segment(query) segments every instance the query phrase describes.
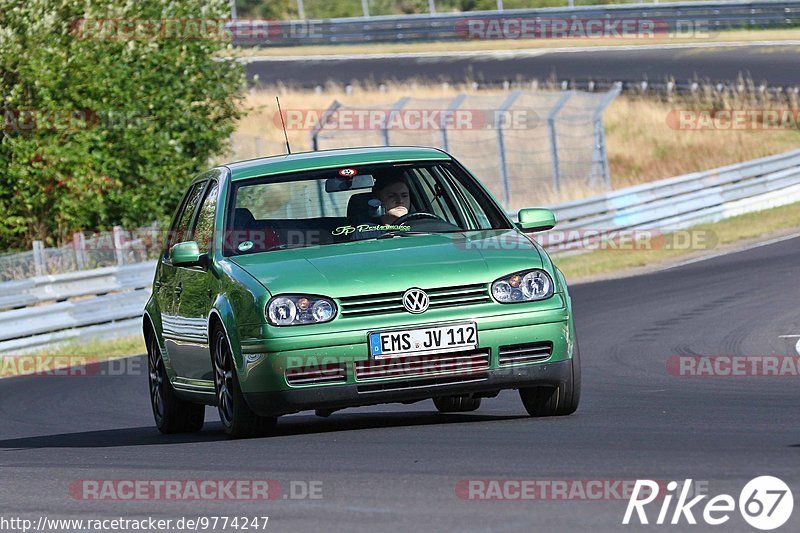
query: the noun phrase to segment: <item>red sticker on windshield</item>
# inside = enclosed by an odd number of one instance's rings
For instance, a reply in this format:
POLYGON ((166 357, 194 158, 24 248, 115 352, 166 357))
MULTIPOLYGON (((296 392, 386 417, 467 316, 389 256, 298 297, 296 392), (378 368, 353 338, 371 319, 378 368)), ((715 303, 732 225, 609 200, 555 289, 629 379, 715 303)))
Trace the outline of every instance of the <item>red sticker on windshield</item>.
POLYGON ((358 172, 354 169, 348 168, 344 169, 342 169, 338 172, 340 176, 347 177, 351 177, 355 176, 358 172))

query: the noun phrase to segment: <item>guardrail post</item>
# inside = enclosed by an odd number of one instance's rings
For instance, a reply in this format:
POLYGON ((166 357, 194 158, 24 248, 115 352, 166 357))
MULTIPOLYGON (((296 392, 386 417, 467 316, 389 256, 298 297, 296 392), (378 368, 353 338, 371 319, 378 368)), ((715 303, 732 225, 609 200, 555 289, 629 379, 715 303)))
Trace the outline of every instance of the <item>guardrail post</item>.
POLYGON ((34 262, 35 276, 41 276, 45 275, 47 271, 46 266, 45 257, 44 246, 43 242, 38 240, 34 240, 32 244, 33 258, 34 262))
POLYGON ((116 259, 118 265, 122 266, 124 263, 124 253, 122 248, 123 244, 122 240, 123 234, 123 228, 119 226, 113 226, 112 230, 113 242, 116 259))
POLYGON ((389 125, 396 113, 400 111, 406 104, 410 99, 410 97, 403 97, 395 103, 391 110, 386 118, 386 121, 383 125, 381 131, 385 147, 386 146, 390 146, 389 133, 389 125))
POLYGON ((465 92, 455 97, 448 106, 447 111, 442 116, 440 122, 440 136, 443 150, 447 152, 449 149, 449 142, 447 134, 447 121, 460 106, 466 97, 465 92))
POLYGON ((497 130, 498 153, 500 162, 500 168, 504 207, 508 209, 510 205, 510 188, 504 136, 503 128, 505 123, 505 114, 520 95, 521 91, 515 90, 507 97, 501 106, 497 111, 495 117, 495 123, 497 130))
POLYGON ((318 123, 314 127, 310 135, 311 139, 311 147, 313 151, 319 151, 318 140, 318 136, 320 132, 324 127, 330 117, 342 104, 335 99, 323 114, 318 123))
POLYGON ((555 126, 556 116, 570 98, 575 93, 572 91, 568 91, 561 94, 553 107, 548 111, 547 120, 548 133, 550 142, 553 188, 556 192, 560 191, 561 180, 556 128, 555 126))
POLYGON ((86 251, 85 240, 84 236, 82 232, 75 232, 73 235, 73 246, 75 251, 76 263, 76 268, 79 270, 84 270, 86 267, 86 251))
POLYGON ((605 139, 605 134, 602 119, 602 114, 607 107, 621 92, 622 88, 621 83, 616 82, 612 88, 603 96, 593 113, 594 146, 593 148, 592 167, 590 181, 590 186, 596 186, 599 173, 601 184, 608 187, 611 183, 605 139))

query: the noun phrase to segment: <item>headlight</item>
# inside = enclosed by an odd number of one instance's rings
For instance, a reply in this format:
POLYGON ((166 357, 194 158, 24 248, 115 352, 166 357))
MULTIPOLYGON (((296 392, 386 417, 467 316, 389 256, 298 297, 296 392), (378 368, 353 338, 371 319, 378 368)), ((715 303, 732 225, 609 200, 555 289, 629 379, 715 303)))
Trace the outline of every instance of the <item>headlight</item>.
POLYGON ((336 314, 335 304, 329 299, 314 296, 294 295, 272 297, 266 307, 266 317, 270 324, 278 326, 285 326, 323 323, 332 320, 336 314))
POLYGON ((544 300, 552 296, 554 288, 552 279, 548 273, 540 269, 535 269, 510 275, 497 280, 492 285, 492 294, 497 301, 501 303, 516 303, 520 302, 544 300))

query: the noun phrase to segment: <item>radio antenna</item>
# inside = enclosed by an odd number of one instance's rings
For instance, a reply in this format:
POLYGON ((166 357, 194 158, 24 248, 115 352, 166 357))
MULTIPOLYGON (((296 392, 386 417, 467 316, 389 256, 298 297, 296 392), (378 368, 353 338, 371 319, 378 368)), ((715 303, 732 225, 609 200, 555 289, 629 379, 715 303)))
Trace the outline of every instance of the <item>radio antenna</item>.
POLYGON ((281 121, 285 138, 285 141, 288 154, 290 155, 292 154, 289 141, 283 114, 282 113, 279 97, 277 95, 276 98, 279 114, 281 118, 281 121))

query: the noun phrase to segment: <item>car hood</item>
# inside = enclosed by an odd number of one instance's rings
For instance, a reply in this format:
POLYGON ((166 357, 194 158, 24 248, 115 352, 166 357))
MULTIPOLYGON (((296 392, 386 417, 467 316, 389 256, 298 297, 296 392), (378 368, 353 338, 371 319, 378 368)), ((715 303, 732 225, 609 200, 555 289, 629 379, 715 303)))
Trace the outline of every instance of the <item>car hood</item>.
POLYGON ((542 259, 536 246, 515 230, 493 230, 398 237, 386 239, 358 241, 313 247, 270 251, 229 258, 251 274, 273 294, 318 294, 337 298, 378 293, 403 291, 411 287, 430 288, 464 285, 490 282, 504 275, 530 268, 542 268, 542 259))

